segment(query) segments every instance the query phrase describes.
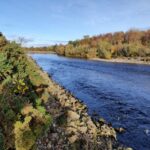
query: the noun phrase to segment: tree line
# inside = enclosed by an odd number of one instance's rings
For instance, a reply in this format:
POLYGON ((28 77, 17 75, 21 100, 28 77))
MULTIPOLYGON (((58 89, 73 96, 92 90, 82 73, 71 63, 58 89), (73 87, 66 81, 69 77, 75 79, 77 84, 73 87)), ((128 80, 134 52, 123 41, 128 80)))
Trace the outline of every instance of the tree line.
POLYGON ((119 32, 103 34, 98 35, 91 37, 90 38, 87 34, 83 39, 73 41, 69 41, 68 44, 64 45, 63 44, 50 46, 48 47, 36 47, 26 48, 26 50, 37 51, 53 51, 60 55, 63 55, 69 57, 90 58, 101 58, 108 59, 120 57, 149 57, 150 55, 150 30, 142 31, 133 29, 126 32, 119 32))
POLYGON ((81 40, 71 41, 66 45, 57 45, 53 46, 53 51, 54 51, 60 55, 62 55, 70 57, 91 58, 103 58, 108 59, 120 57, 149 57, 150 55, 150 30, 144 31, 134 30, 130 30, 126 32, 119 32, 103 34, 91 37, 87 36, 86 36, 82 39, 81 40))

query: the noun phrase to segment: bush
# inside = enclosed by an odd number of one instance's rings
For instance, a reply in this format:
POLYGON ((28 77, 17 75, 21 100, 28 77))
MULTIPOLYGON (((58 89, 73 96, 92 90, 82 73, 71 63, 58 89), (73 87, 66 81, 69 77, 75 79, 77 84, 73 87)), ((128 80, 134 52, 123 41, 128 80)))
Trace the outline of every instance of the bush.
POLYGON ((17 121, 15 124, 15 131, 14 129, 15 137, 15 144, 16 150, 30 150, 33 146, 35 142, 36 138, 33 133, 30 127, 31 119, 33 119, 29 116, 25 118, 23 124, 21 121, 17 121))
POLYGON ((99 57, 102 58, 107 59, 111 59, 111 52, 104 49, 102 50, 103 49, 99 50, 99 57))
POLYGON ((101 58, 110 59, 111 57, 111 44, 107 42, 104 41, 100 41, 98 44, 98 56, 101 58))
POLYGON ((1 47, 5 46, 7 43, 7 41, 5 37, 1 34, 0 35, 0 49, 1 51, 1 47))
MULTIPOLYGON (((43 92, 39 95, 37 95, 35 88, 39 86, 40 87, 46 87, 45 85, 43 86, 43 78, 39 75, 37 71, 37 67, 30 62, 20 46, 13 42, 4 46, 0 54, 0 115, 0 127, 2 127, 3 134, 0 133, 0 145, 3 141, 4 149, 12 149, 16 148, 18 150, 27 150, 31 149, 34 145, 36 140, 47 128, 51 122, 50 115, 46 113, 46 110, 42 103, 40 99, 37 100, 38 97, 42 97, 43 92)), ((45 98, 48 98, 47 94, 45 98)))
MULTIPOLYGON (((51 123, 51 119, 49 115, 48 114, 47 116, 45 111, 42 111, 42 112, 37 109, 34 109, 33 106, 29 105, 27 106, 25 106, 22 110, 22 115, 26 117, 25 118, 23 122, 19 121, 18 120, 15 124, 15 131, 14 129, 15 137, 15 142, 16 150, 30 150, 34 145, 38 136, 45 130, 46 130, 50 123, 51 123), (31 125, 32 123, 32 127, 31 125)), ((44 110, 44 109, 45 108, 41 109, 44 110)))
POLYGON ((96 58, 98 54, 97 51, 97 49, 95 48, 90 48, 87 53, 86 56, 88 58, 96 58))

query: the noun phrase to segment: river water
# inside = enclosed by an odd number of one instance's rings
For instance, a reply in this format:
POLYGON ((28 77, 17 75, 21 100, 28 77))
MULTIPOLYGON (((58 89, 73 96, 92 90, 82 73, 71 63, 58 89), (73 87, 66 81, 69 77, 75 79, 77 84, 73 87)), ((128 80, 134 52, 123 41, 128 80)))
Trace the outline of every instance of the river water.
POLYGON ((121 143, 131 147, 136 150, 150 150, 150 66, 146 65, 127 64, 121 63, 114 63, 97 61, 93 61, 61 57, 54 54, 31 54, 32 57, 44 71, 48 72, 49 75, 51 75, 52 79, 70 91, 73 95, 81 100, 88 106, 90 115, 97 113, 99 116, 104 118, 107 122, 111 122, 114 127, 122 127, 126 129, 126 132, 122 134, 118 134, 118 139, 121 143))

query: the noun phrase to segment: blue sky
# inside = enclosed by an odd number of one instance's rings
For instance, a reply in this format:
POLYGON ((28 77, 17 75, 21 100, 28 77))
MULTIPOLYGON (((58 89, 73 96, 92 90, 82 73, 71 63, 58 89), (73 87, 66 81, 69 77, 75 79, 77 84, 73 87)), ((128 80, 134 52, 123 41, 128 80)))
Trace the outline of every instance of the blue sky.
POLYGON ((22 36, 30 40, 29 45, 34 45, 36 46, 53 44, 56 41, 65 41, 79 39, 86 35, 96 35, 102 33, 112 32, 121 30, 125 31, 132 28, 146 29, 150 27, 150 0, 0 0, 0 31, 4 33, 8 39, 15 39, 22 36))

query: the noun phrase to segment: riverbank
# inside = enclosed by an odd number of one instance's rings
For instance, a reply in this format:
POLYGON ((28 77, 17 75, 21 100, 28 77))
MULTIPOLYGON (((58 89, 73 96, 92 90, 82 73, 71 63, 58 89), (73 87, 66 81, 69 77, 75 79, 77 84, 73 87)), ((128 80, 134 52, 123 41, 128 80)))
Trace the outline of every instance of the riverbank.
POLYGON ((56 149, 93 149, 93 147, 96 149, 103 150, 107 149, 105 150, 120 149, 124 150, 126 149, 122 147, 118 147, 116 140, 116 134, 115 130, 102 120, 100 120, 97 122, 93 122, 91 117, 87 114, 87 107, 67 91, 62 87, 57 84, 50 78, 48 74, 44 72, 37 66, 37 69, 39 73, 43 78, 46 82, 48 86, 46 89, 49 94, 50 98, 46 104, 47 111, 53 116, 53 123, 52 125, 42 138, 40 138, 37 142, 37 146, 39 150, 56 149))
POLYGON ((26 53, 31 54, 56 54, 56 52, 50 51, 25 51, 26 53))
MULTIPOLYGON (((97 58, 88 58, 88 60, 101 61, 107 62, 120 63, 137 64, 141 64, 150 65, 150 57, 145 57, 147 58, 143 57, 139 57, 135 58, 129 57, 123 57, 121 58, 113 58, 109 59, 97 58)), ((26 53, 33 54, 54 54, 59 55, 55 52, 51 51, 29 51, 26 53)), ((77 58, 79 57, 70 57, 73 58, 77 58)), ((82 59, 84 58, 79 58, 81 59, 82 59)), ((61 56, 63 56, 62 54, 61 56)), ((65 55, 64 57, 66 57, 65 55)))
POLYGON ((150 58, 127 58, 123 57, 125 58, 115 58, 109 59, 95 58, 91 58, 88 60, 102 61, 106 62, 121 63, 136 64, 141 64, 150 65, 150 58))
POLYGON ((40 91, 42 86, 46 88, 47 84, 37 72, 37 67, 28 59, 26 55, 23 51, 22 47, 14 42, 8 42, 5 46, 1 47, 0 45, 1 52, 0 50, 0 150, 12 149, 21 150, 30 150, 35 148, 36 139, 43 134, 43 133, 52 122, 52 117, 47 113, 43 102, 47 100, 47 94, 45 90, 40 91))

